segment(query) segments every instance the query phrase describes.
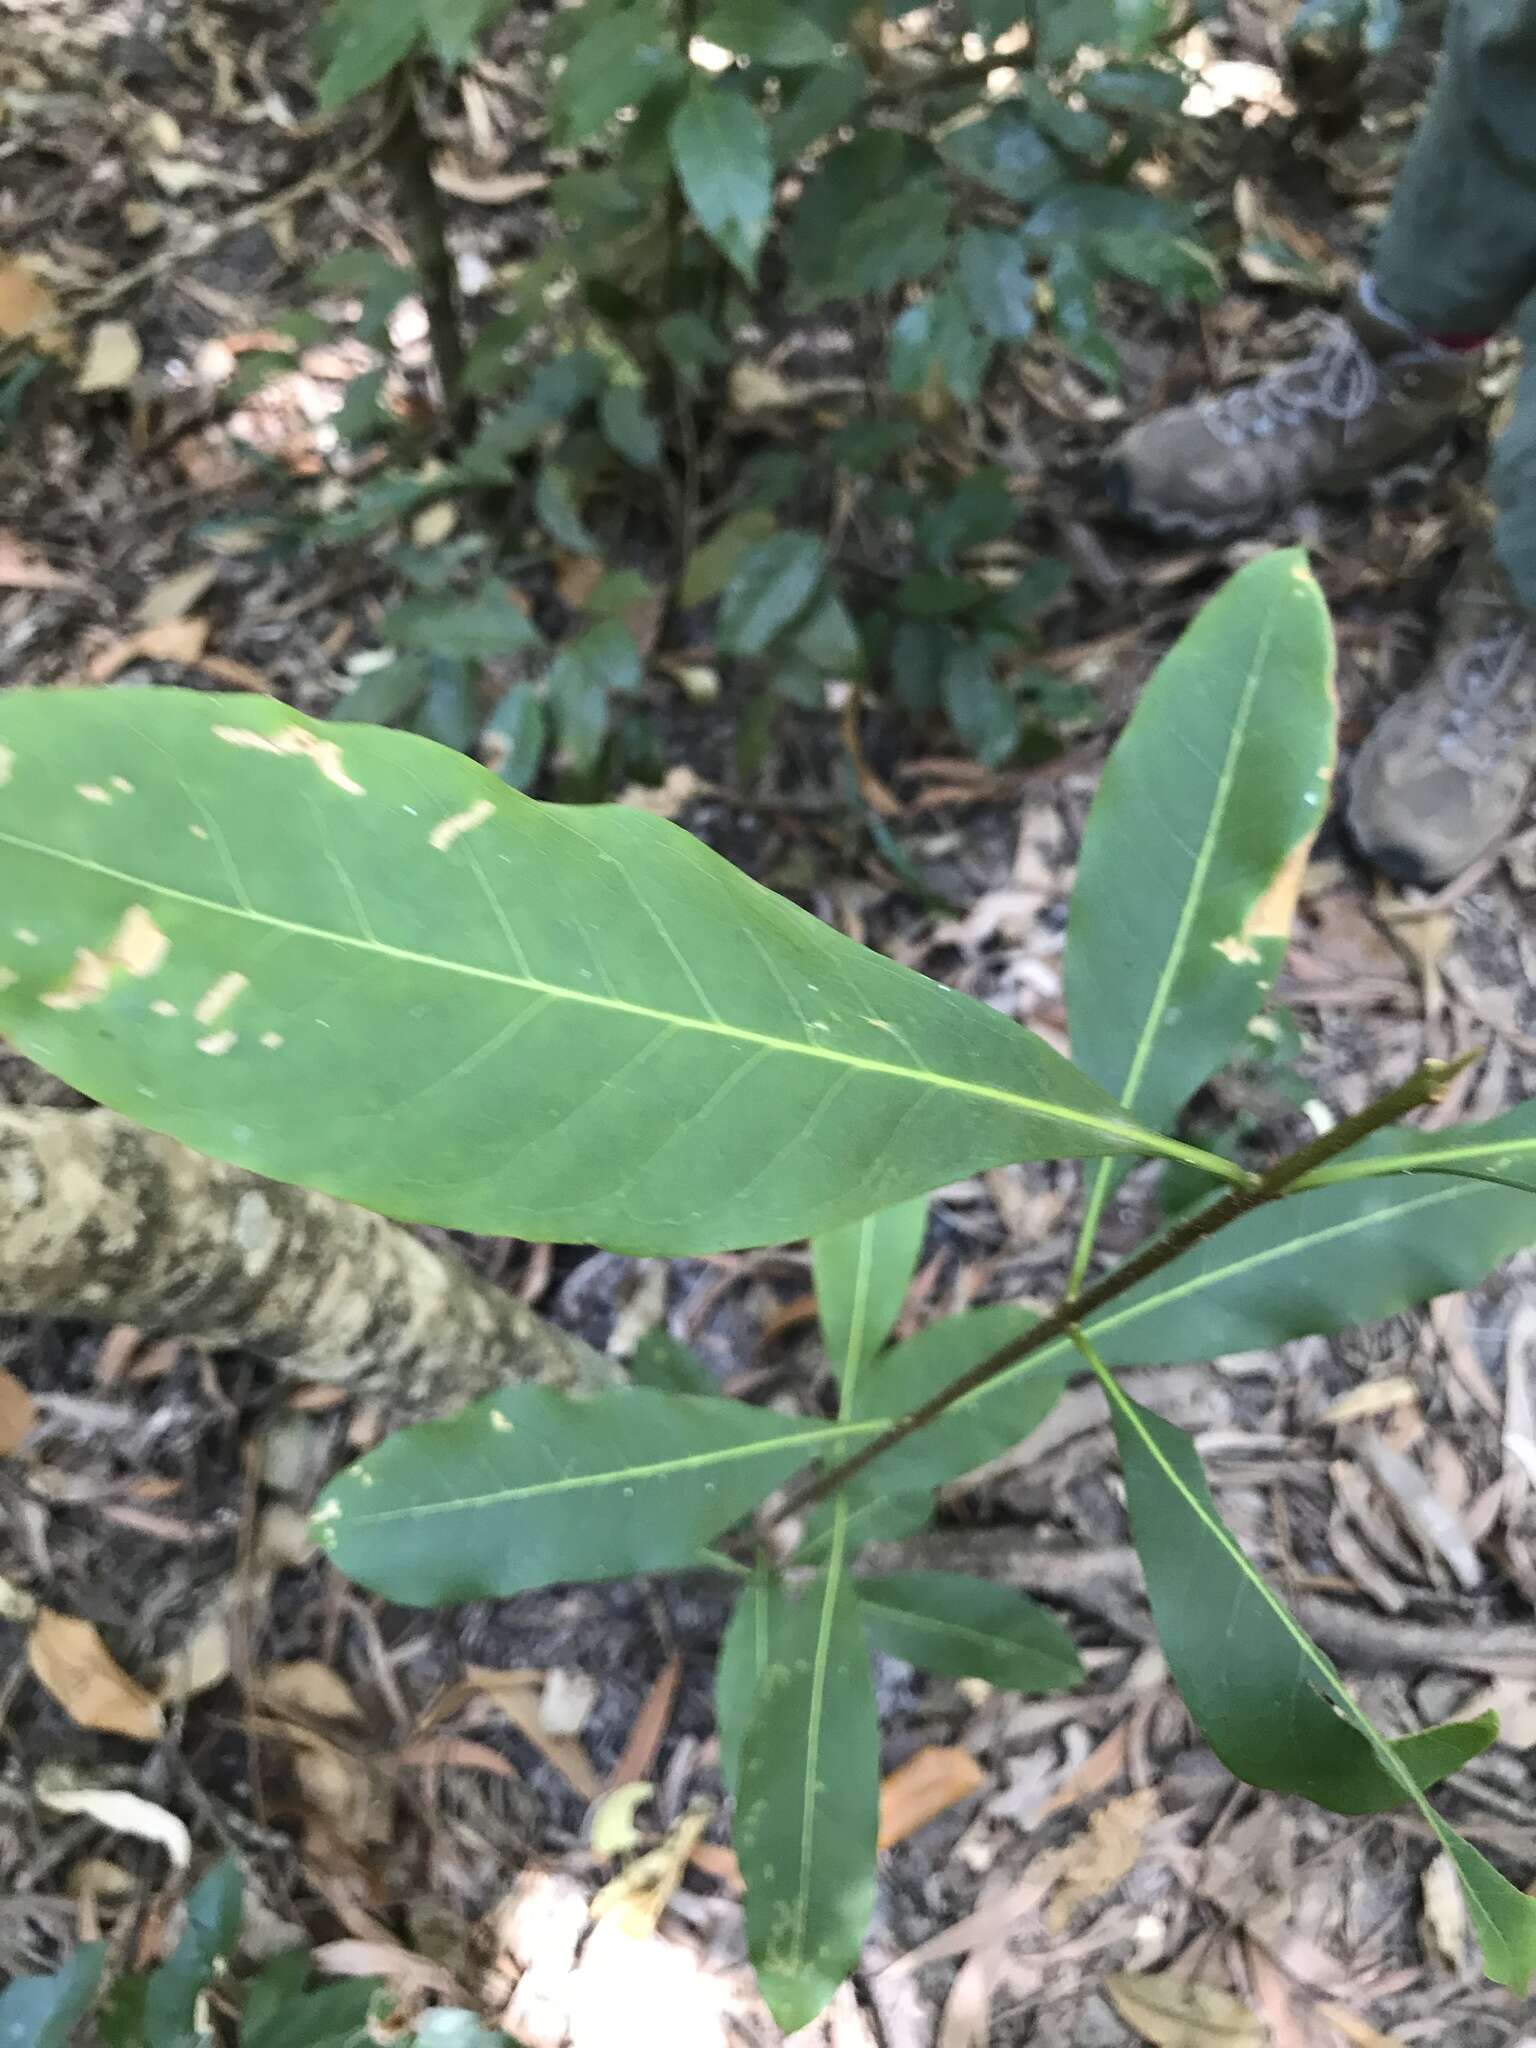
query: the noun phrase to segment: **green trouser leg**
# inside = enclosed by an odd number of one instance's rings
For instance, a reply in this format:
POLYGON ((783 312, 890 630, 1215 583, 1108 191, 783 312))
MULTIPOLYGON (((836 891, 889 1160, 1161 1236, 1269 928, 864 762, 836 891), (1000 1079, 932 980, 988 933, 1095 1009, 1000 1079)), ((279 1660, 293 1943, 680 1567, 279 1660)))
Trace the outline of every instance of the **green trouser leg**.
MULTIPOLYGON (((1506 326, 1536 294, 1536 0, 1452 0, 1439 79, 1397 187, 1375 260, 1375 280, 1385 303, 1423 332, 1447 336, 1476 336, 1506 326)), ((1528 362, 1520 383, 1514 418, 1495 449, 1489 485, 1499 512, 1497 549, 1523 600, 1536 609, 1536 368, 1528 362)), ((1536 341, 1536 305, 1522 325, 1536 341)))

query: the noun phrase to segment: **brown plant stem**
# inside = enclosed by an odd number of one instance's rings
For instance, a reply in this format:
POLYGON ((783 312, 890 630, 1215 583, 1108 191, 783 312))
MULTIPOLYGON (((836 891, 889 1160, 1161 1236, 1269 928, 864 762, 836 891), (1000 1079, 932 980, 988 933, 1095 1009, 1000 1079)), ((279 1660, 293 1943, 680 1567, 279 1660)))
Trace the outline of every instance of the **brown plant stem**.
POLYGON ((1476 1053, 1455 1062, 1427 1060, 1404 1083, 1280 1161, 1252 1183, 1230 1188, 1206 1208, 1186 1216, 1092 1286, 1066 1298, 1023 1335, 991 1354, 849 1457, 813 1476, 791 1491, 767 1523, 772 1528, 828 1498, 891 1449, 932 1424, 956 1404, 1031 1355, 1069 1337, 1072 1330, 1139 1283, 1251 1211, 1284 1197, 1300 1180, 1367 1137, 1436 1098, 1476 1053))
POLYGON ((448 241, 446 212, 432 174, 431 148, 419 114, 416 67, 410 61, 400 67, 393 84, 390 122, 382 156, 392 178, 403 216, 406 234, 420 278, 432 352, 442 390, 445 414, 456 440, 463 440, 473 431, 475 407, 465 389, 466 353, 457 275, 448 241))

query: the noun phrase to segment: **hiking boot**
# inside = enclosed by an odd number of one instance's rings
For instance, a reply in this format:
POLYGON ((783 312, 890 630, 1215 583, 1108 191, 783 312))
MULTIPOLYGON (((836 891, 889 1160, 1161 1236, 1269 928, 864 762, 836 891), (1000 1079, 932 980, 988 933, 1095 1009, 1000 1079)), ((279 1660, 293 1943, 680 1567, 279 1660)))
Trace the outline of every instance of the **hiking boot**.
POLYGON ((1346 815, 1349 832, 1364 857, 1393 880, 1434 889, 1455 877, 1500 840, 1518 820, 1536 756, 1536 616, 1522 607, 1489 548, 1479 546, 1466 560, 1447 594, 1439 639, 1427 680, 1390 706, 1369 737, 1354 763, 1346 815))
POLYGON ((1105 484, 1122 515, 1162 533, 1210 539, 1252 530, 1314 495, 1359 489, 1447 432, 1476 373, 1478 359, 1430 344, 1357 292, 1341 317, 1333 315, 1313 352, 1252 382, 1152 416, 1123 435, 1108 461, 1105 484))

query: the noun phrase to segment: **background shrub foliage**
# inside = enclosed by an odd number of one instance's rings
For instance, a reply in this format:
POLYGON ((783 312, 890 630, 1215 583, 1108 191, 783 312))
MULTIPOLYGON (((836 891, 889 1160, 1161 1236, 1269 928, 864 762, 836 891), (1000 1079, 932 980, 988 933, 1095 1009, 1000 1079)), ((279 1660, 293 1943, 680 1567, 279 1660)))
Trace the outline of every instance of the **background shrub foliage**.
MULTIPOLYGON (((922 42, 897 58, 882 41, 883 9, 853 0, 586 0, 552 14, 543 38, 545 128, 529 142, 552 172, 547 217, 519 277, 469 331, 435 225, 411 202, 410 147, 390 144, 419 258, 410 269, 363 250, 321 267, 314 290, 357 295, 361 339, 383 344, 394 305, 424 290, 452 429, 428 450, 382 406, 383 370, 359 378, 338 423, 344 437, 389 456, 346 511, 308 528, 335 542, 388 526, 445 499, 460 506, 461 528, 447 548, 399 547, 393 565, 417 591, 380 624, 392 658, 366 676, 340 715, 403 724, 468 748, 484 720, 475 674, 487 656, 521 655, 526 673, 496 704, 482 750, 518 788, 551 762, 578 796, 659 772, 656 743, 639 700, 646 651, 632 629, 636 606, 719 607, 715 635, 749 768, 775 703, 823 709, 828 682, 857 680, 909 720, 944 722, 975 757, 996 766, 1085 716, 1086 700, 1033 662, 1037 617, 1064 582, 1054 559, 976 567, 971 554, 1012 534, 1018 513, 1001 468, 946 460, 941 430, 953 407, 976 400, 1001 354, 1049 340, 1094 379, 1117 380, 1118 356, 1100 315, 1105 283, 1130 283, 1177 302, 1214 287, 1190 209, 1169 194, 1161 150, 1187 91, 1170 45, 1193 11, 1179 0, 958 0, 928 11, 922 42), (732 398, 772 399, 773 372, 743 385, 767 345, 833 332, 852 343, 853 385, 841 423, 721 455, 718 425, 732 398), (555 550, 601 563, 552 643, 507 601, 498 574, 555 550)), ((417 92, 469 56, 506 9, 477 0, 336 0, 318 39, 325 102, 381 91, 414 133, 417 92)))
POLYGON ((509 790, 483 767, 415 735, 318 725, 272 700, 163 690, 0 692, 0 836, 11 913, 38 936, 0 973, 0 1031, 81 1091, 226 1160, 437 1225, 683 1255, 808 1235, 836 1403, 792 1415, 726 1399, 675 1345, 641 1351, 634 1386, 584 1399, 524 1385, 388 1439, 327 1489, 314 1525, 337 1567, 368 1588, 416 1605, 500 1597, 553 1582, 710 1566, 742 1588, 718 1669, 718 1719, 753 1961, 780 2024, 806 2024, 855 1964, 873 1899, 879 1762, 870 1648, 1027 1690, 1074 1683, 1080 1668, 1059 1623, 1021 1596, 959 1578, 861 1572, 860 1547, 922 1526, 937 1487, 1008 1449, 1042 1420, 1075 1373, 1103 1387, 1157 1629, 1189 1712, 1236 1775, 1352 1814, 1414 1804, 1458 1871, 1490 1976, 1522 1989, 1536 1968, 1536 1907, 1442 1819, 1426 1791, 1496 1738, 1495 1716, 1388 1737, 1375 1728, 1221 1523, 1192 1440, 1123 1391, 1119 1368, 1207 1360, 1377 1318, 1474 1283, 1536 1234, 1536 1102, 1482 1125, 1418 1132, 1397 1122, 1449 1076, 1436 1065, 1260 1176, 1170 1135, 1184 1102, 1239 1048, 1269 991, 1334 758, 1331 642, 1320 594, 1298 555, 1274 554, 1246 568, 1203 612, 1155 676, 1112 755, 1089 821, 1067 935, 1067 999, 1076 1066, 999 1013, 866 951, 741 875, 678 828, 630 807, 547 807, 509 790), (1051 1156, 1088 1161, 1082 1241, 1066 1296, 1047 1314, 995 1303, 888 1341, 922 1242, 927 1191, 991 1165, 1051 1156), (1184 1203, 1164 1232, 1107 1268, 1094 1257, 1098 1222, 1133 1160, 1177 1162, 1184 1203), (198 1000, 235 980, 242 987, 218 1034, 200 1036, 198 1000))

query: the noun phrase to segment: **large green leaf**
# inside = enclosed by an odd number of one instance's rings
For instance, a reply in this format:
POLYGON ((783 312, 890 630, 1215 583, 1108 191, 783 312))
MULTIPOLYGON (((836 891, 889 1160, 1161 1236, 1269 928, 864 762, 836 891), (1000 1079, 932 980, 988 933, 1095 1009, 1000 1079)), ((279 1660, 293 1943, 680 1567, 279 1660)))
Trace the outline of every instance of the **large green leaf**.
POLYGON ((920 1198, 817 1236, 811 1246, 817 1308, 828 1355, 842 1371, 867 1365, 883 1346, 898 1315, 918 1259, 926 1223, 927 1201, 920 1198))
POLYGON ((171 1956, 149 1976, 144 1995, 144 2036, 153 2048, 181 2048, 182 2043, 205 2039, 196 2023, 199 2002, 212 1979, 218 1962, 232 1953, 241 1933, 243 1882, 238 1861, 226 1857, 203 1878, 187 1900, 187 1924, 171 1956))
MULTIPOLYGON (((1427 1174, 1319 1188, 1256 1210, 1147 1279, 1083 1323, 1096 1350, 1110 1365, 1157 1365, 1209 1360, 1379 1318, 1474 1285, 1504 1259, 1536 1239, 1536 1198, 1479 1182, 1427 1174)), ((881 1457, 855 1486, 875 1491, 937 1484, 1001 1454, 1038 1424, 1078 1364, 1071 1342, 1063 1338, 1026 1358, 959 1402, 931 1427, 881 1457)), ((887 1354, 861 1391, 860 1422, 878 1410, 892 1417, 911 1410, 1030 1328, 1029 1312, 1002 1304, 940 1322, 887 1354)))
POLYGON ((105 1962, 106 1946, 100 1941, 78 1947, 63 1968, 52 1976, 18 1976, 0 1992, 0 2048, 70 2048, 76 2028, 92 2004, 105 1962))
POLYGON ((730 572, 720 612, 719 643, 724 653, 751 657, 765 653, 776 637, 805 613, 827 570, 824 545, 812 534, 788 531, 772 534, 748 547, 730 572))
POLYGON ((1031 1034, 989 1009, 864 950, 744 877, 678 828, 631 807, 560 808, 530 802, 475 763, 404 733, 320 725, 270 700, 163 690, 0 692, 0 1027, 20 1050, 94 1098, 215 1156, 393 1214, 469 1230, 657 1253, 697 1253, 814 1233, 1009 1159, 1182 1147, 1139 1132, 1101 1091, 1031 1034))
POLYGON ((770 1627, 784 1604, 767 1572, 759 1569, 744 1586, 721 1643, 715 1670, 714 1700, 722 1779, 730 1795, 736 1796, 742 1743, 756 1703, 760 1683, 770 1661, 770 1627))
POLYGON ((929 145, 891 129, 870 129, 832 151, 806 186, 788 234, 788 260, 801 294, 807 302, 889 290, 902 281, 923 277, 938 266, 946 252, 952 202, 929 145))
POLYGON ((862 1579, 855 1583, 867 1633, 874 1646, 924 1669, 961 1677, 979 1677, 1001 1687, 1032 1692, 1050 1691, 1079 1683, 1083 1675, 1080 1659, 1066 1631, 1044 1607, 1014 1590, 960 1574, 915 1572, 862 1579))
POLYGON ((767 2004, 786 2034, 810 2023, 856 1964, 873 1905, 879 1794, 879 1732, 871 1670, 854 1587, 839 1570, 816 1581, 797 1601, 776 1586, 768 1590, 767 1659, 740 1751, 734 1838, 746 1891, 748 1948, 767 2004))
POLYGON ((1432 1131, 1399 1128, 1383 1133, 1307 1178, 1303 1185, 1310 1188, 1400 1174, 1446 1174, 1477 1179, 1529 1193, 1536 1193, 1536 1100, 1532 1098, 1493 1120, 1432 1131))
POLYGON ((746 95, 721 83, 697 79, 672 121, 670 131, 671 156, 690 209, 707 234, 748 282, 755 278, 759 252, 767 233, 772 210, 774 177, 768 130, 746 95))
POLYGON ((324 55, 324 68, 317 87, 317 96, 324 109, 332 109, 378 84, 411 54, 424 32, 419 0, 337 0, 317 32, 317 42, 324 55))
MULTIPOLYGON (((1204 609, 1156 671, 1106 765, 1085 831, 1070 915, 1065 963, 1070 1033, 1076 1059, 1145 1122, 1164 1128, 1191 1094, 1230 1057, 1274 981, 1287 941, 1295 880, 1326 805, 1336 742, 1331 638, 1325 605, 1299 551, 1268 555, 1238 573, 1204 609)), ((1085 1252, 1111 1184, 1108 1170, 1093 1176, 1083 1237, 1085 1252)))
POLYGON ((824 28, 805 11, 786 0, 723 0, 699 22, 698 35, 739 55, 773 66, 821 66, 833 60, 838 46, 824 28))
POLYGON ((1218 1517, 1191 1439, 1126 1396, 1107 1372, 1099 1373, 1111 1406, 1136 1546, 1142 1559, 1158 1633, 1180 1692, 1213 1748, 1236 1774, 1259 1786, 1295 1792, 1344 1814, 1371 1813, 1412 1800, 1428 1818, 1462 1876, 1490 1974, 1520 1992, 1536 1968, 1536 1902, 1517 1891, 1432 1811, 1422 1791, 1488 1747, 1499 1731, 1495 1714, 1388 1742, 1355 1704, 1331 1663, 1291 1618, 1218 1517))
POLYGON ((702 1547, 754 1507, 820 1448, 849 1441, 841 1425, 787 1417, 732 1401, 630 1388, 583 1399, 542 1388, 521 1387, 473 1404, 451 1420, 428 1422, 400 1431, 345 1471, 325 1490, 314 1514, 314 1531, 335 1564, 351 1578, 404 1604, 436 1605, 496 1597, 559 1581, 591 1580, 694 1565, 702 1547))
POLYGON ((580 143, 598 131, 626 105, 642 103, 652 92, 681 78, 684 69, 661 0, 630 0, 630 4, 587 6, 565 19, 575 30, 565 53, 565 64, 550 97, 551 125, 556 140, 565 145, 580 143))

